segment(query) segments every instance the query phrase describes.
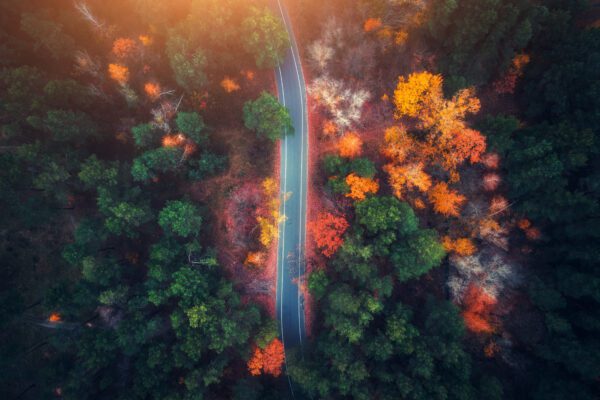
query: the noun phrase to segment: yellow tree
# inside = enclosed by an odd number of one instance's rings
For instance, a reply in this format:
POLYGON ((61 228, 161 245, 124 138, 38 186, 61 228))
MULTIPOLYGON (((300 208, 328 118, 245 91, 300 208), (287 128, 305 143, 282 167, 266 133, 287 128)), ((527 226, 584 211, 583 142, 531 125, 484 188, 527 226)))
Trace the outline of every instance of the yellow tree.
POLYGON ((394 92, 394 101, 396 109, 395 117, 399 119, 405 116, 412 117, 418 117, 423 112, 428 109, 435 108, 437 103, 443 98, 442 86, 443 80, 441 75, 427 72, 411 73, 408 78, 400 77, 396 90, 394 92))
POLYGON ((376 193, 379 189, 379 184, 375 181, 371 179, 361 177, 351 172, 346 178, 346 182, 350 188, 350 193, 346 194, 346 196, 355 200, 364 200, 367 193, 376 193))

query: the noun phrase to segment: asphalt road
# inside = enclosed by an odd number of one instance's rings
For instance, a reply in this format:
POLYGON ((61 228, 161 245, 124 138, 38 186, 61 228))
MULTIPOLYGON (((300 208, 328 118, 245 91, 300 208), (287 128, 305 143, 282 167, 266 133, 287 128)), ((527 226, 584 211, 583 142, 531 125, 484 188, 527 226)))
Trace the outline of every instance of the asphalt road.
POLYGON ((282 201, 280 212, 288 218, 280 226, 278 245, 278 262, 277 267, 278 275, 276 305, 277 316, 280 322, 281 337, 286 350, 303 345, 305 338, 303 299, 298 286, 305 271, 306 214, 308 151, 308 125, 305 84, 302 72, 299 55, 288 15, 281 0, 272 0, 275 13, 284 21, 292 44, 283 62, 275 71, 279 101, 288 108, 293 122, 294 133, 287 132, 281 143, 281 168, 280 185, 282 196, 288 200, 282 201))

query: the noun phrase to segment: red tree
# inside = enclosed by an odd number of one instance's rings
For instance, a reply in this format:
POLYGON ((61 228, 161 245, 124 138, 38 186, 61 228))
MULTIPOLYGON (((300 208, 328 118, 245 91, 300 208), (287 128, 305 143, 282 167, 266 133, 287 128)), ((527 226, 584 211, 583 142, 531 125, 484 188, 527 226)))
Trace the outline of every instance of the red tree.
POLYGON ((279 339, 275 338, 266 346, 264 350, 257 346, 255 348, 252 358, 248 361, 247 365, 249 372, 253 375, 259 375, 262 373, 269 374, 278 377, 281 373, 281 369, 285 359, 283 343, 279 339))
POLYGON ((471 283, 463 299, 463 303, 465 308, 462 314, 467 328, 476 333, 491 333, 495 330, 491 322, 491 312, 496 304, 496 299, 484 291, 479 287, 471 283))
POLYGON ((321 212, 316 221, 312 222, 309 227, 315 239, 317 246, 326 257, 331 257, 339 248, 343 243, 342 236, 349 226, 348 222, 342 217, 336 216, 327 212, 321 212))

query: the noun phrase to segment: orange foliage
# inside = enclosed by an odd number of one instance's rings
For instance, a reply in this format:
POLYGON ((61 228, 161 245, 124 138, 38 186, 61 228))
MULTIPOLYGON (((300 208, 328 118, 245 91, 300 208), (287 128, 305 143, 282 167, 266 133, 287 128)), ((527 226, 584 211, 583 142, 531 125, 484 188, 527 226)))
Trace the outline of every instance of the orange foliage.
POLYGON ((466 197, 451 189, 448 186, 444 181, 435 185, 428 194, 429 201, 433 204, 434 211, 446 216, 454 216, 458 217, 460 212, 460 208, 466 200, 466 197))
POLYGON ((531 227, 527 229, 526 228, 525 233, 526 237, 530 240, 538 240, 541 236, 541 232, 538 228, 534 227, 531 227))
POLYGON ((468 256, 473 255, 477 249, 470 238, 461 238, 453 240, 448 236, 444 236, 442 240, 442 244, 447 252, 453 252, 460 256, 468 256))
POLYGON ((112 52, 116 57, 120 59, 124 59, 132 56, 135 51, 137 46, 135 41, 129 38, 117 38, 113 43, 112 52))
POLYGON ((414 200, 413 204, 414 208, 419 209, 425 209, 426 207, 425 202, 420 198, 418 198, 414 200))
POLYGON ((335 135, 336 134, 338 130, 337 126, 333 121, 329 120, 324 123, 323 128, 323 133, 326 137, 330 137, 335 135))
POLYGON ((488 173, 483 176, 483 186, 484 190, 489 191, 493 191, 497 189, 501 181, 501 178, 498 174, 494 173, 488 173))
POLYGON ((351 172, 346 178, 346 182, 349 186, 351 191, 345 196, 357 200, 364 200, 367 193, 375 193, 379 190, 379 186, 378 182, 368 178, 364 178, 357 175, 351 172))
POLYGON ((460 163, 461 162, 468 159, 472 164, 481 161, 481 155, 486 151, 486 141, 484 136, 478 131, 470 129, 461 129, 463 130, 453 132, 452 137, 452 145, 454 152, 460 163))
POLYGON ((488 294, 479 287, 471 283, 463 299, 464 310, 462 314, 467 328, 476 333, 492 333, 494 329, 491 322, 491 312, 496 304, 497 300, 488 294))
POLYGON ((249 267, 259 268, 265 265, 266 255, 264 252, 249 252, 244 262, 244 266, 249 267))
POLYGON ((422 192, 428 191, 431 186, 431 179, 429 175, 423 171, 424 165, 421 161, 420 163, 407 164, 396 166, 392 164, 388 164, 384 166, 383 170, 389 174, 389 185, 393 188, 395 196, 401 199, 403 198, 403 192, 404 188, 411 190, 416 188, 422 192))
POLYGON ((221 87, 228 93, 231 93, 240 90, 240 87, 234 79, 227 77, 225 77, 220 83, 221 87))
POLYGON ((149 82, 144 85, 144 90, 146 94, 151 100, 155 100, 159 98, 161 92, 160 85, 156 83, 150 82, 149 82))
POLYGON ((59 313, 54 312, 53 314, 52 312, 48 318, 48 321, 52 323, 57 323, 62 321, 62 319, 59 313))
POLYGON ((247 366, 250 374, 256 376, 261 374, 261 372, 267 374, 277 377, 281 374, 281 370, 285 357, 283 343, 278 338, 274 338, 263 350, 258 347, 255 347, 254 352, 250 360, 248 361, 247 366))
POLYGON ((251 375, 256 376, 260 375, 263 367, 263 357, 264 359, 263 351, 259 348, 255 346, 254 352, 251 358, 247 363, 248 369, 251 375))
POLYGON ((410 152, 414 150, 416 146, 416 142, 408 133, 406 129, 403 125, 391 127, 385 130, 384 137, 385 143, 381 150, 382 154, 393 162, 398 163, 404 162, 410 153, 410 152))
POLYGON ((407 42, 408 38, 408 32, 405 30, 400 30, 396 33, 394 41, 396 45, 400 46, 405 44, 407 42))
POLYGON ((150 46, 153 42, 153 38, 147 35, 139 35, 138 39, 139 39, 143 46, 150 46))
POLYGON ((348 158, 354 158, 360 155, 362 151, 362 146, 363 142, 357 133, 353 132, 347 132, 340 140, 338 144, 338 149, 340 156, 348 158))
POLYGON ((382 22, 380 18, 368 18, 364 23, 363 28, 365 32, 370 32, 378 29, 382 27, 383 26, 382 22))
POLYGON ((532 225, 531 221, 527 219, 523 218, 525 219, 520 219, 517 223, 517 225, 520 229, 525 230, 531 227, 532 225))
POLYGON ((186 141, 186 136, 180 133, 179 134, 167 135, 163 136, 162 141, 163 148, 164 147, 177 147, 183 145, 186 141))
POLYGON ((325 257, 331 257, 339 248, 343 244, 343 240, 342 236, 349 226, 349 225, 345 218, 336 216, 327 212, 321 212, 316 221, 312 222, 309 226, 315 240, 317 246, 325 257))
POLYGON ((117 64, 108 64, 108 71, 111 78, 120 84, 124 85, 128 82, 129 78, 129 69, 125 66, 117 64))
POLYGON ((245 77, 247 80, 251 81, 255 79, 255 72, 251 70, 243 70, 242 72, 241 70, 241 75, 245 77))

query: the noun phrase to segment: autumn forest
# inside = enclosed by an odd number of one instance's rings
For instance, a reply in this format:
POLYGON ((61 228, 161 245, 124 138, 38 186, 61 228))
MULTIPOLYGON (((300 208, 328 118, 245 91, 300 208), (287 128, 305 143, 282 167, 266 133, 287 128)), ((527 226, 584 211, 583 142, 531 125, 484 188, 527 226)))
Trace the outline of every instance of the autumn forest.
POLYGON ((592 400, 600 398, 600 227, 600 57, 600 0, 0 0, 0 399, 220 400, 339 399, 374 400, 592 400))

